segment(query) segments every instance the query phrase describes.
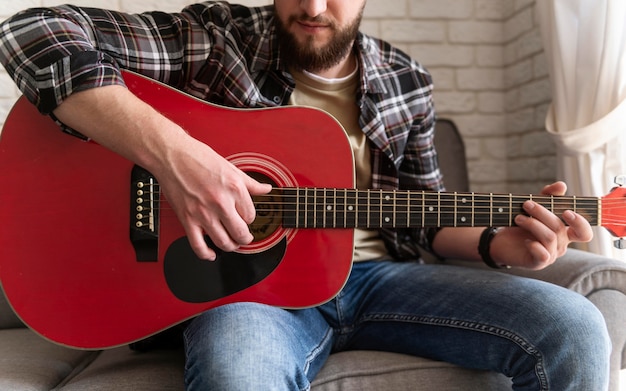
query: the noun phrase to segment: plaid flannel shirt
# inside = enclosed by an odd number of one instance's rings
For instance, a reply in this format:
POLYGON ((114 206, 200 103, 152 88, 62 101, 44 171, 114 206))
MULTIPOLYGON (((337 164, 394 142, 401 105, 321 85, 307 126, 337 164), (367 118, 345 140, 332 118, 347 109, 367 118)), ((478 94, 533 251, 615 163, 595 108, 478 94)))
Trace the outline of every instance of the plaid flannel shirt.
MULTIPOLYGON (((25 96, 44 114, 49 114, 68 96, 74 92, 105 85, 124 84, 119 68, 128 69, 166 83, 202 99, 226 106, 256 108, 287 104, 295 83, 282 61, 273 21, 272 6, 251 8, 219 2, 206 2, 186 7, 181 13, 171 14, 152 12, 135 15, 97 9, 62 6, 46 9, 27 10, 5 21, 0 27, 0 60, 25 96)), ((428 190, 444 190, 433 142, 435 117, 432 99, 432 81, 426 70, 403 53, 383 41, 359 33, 356 44, 360 68, 360 87, 355 100, 360 108, 360 124, 372 147, 373 187, 381 189, 428 190)), ((418 244, 429 250, 436 229, 382 229, 381 234, 392 256, 398 259, 418 258, 419 254, 418 244)))

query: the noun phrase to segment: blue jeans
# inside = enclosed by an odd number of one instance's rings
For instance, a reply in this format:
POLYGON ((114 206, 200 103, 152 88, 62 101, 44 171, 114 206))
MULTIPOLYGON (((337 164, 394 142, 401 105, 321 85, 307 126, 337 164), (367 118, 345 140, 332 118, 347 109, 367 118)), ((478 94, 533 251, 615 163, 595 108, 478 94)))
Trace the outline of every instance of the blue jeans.
POLYGON ((608 389, 610 342, 602 314, 587 299, 569 290, 543 282, 490 271, 460 268, 452 266, 388 262, 356 263, 347 284, 335 299, 316 308, 300 310, 285 310, 254 303, 238 303, 215 308, 194 319, 185 331, 186 356, 185 380, 187 390, 307 390, 331 352, 364 349, 397 352, 449 362, 463 367, 497 371, 511 377, 514 390, 604 390, 608 389))

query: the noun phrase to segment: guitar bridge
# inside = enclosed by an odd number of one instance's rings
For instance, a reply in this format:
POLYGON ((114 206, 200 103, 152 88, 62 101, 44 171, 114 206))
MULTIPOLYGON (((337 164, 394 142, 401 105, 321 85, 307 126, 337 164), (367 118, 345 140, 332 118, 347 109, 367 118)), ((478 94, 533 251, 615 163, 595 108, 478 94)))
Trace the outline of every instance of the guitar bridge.
POLYGON ((136 254, 136 258, 138 262, 156 262, 158 259, 158 233, 160 189, 158 184, 153 176, 146 170, 138 166, 134 166, 131 175, 130 198, 130 239, 136 254))

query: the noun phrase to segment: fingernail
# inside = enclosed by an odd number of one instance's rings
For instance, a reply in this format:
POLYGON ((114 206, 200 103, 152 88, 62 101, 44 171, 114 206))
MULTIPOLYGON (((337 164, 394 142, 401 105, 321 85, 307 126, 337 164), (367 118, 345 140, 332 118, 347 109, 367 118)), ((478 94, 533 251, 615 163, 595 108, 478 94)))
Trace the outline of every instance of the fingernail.
POLYGON ((569 222, 571 222, 575 220, 576 219, 576 215, 570 210, 566 210, 563 214, 563 218, 569 222))
POLYGON ((536 204, 534 201, 531 201, 529 200, 524 203, 524 208, 527 210, 531 210, 535 208, 536 204))

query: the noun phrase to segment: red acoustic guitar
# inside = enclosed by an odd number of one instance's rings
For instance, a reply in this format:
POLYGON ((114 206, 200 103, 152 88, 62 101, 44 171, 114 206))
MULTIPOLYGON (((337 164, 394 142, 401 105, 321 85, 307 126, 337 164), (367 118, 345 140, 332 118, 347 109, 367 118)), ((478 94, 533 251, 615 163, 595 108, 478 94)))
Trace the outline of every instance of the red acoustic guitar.
POLYGON ((41 115, 23 98, 18 100, 6 121, 0 142, 0 279, 7 298, 20 319, 45 338, 64 345, 88 349, 110 348, 142 339, 217 306, 234 302, 251 301, 289 308, 313 307, 332 298, 343 287, 352 266, 353 228, 444 226, 510 226, 525 200, 533 198, 557 213, 574 208, 593 224, 605 226, 617 236, 625 235, 622 220, 624 189, 618 188, 604 198, 555 197, 368 190, 354 190, 353 158, 347 137, 340 125, 326 113, 311 108, 293 107, 255 110, 236 110, 210 105, 136 74, 124 73, 130 90, 242 169, 276 187, 270 195, 255 198, 258 219, 250 226, 256 241, 235 253, 219 253, 215 263, 196 259, 175 216, 160 193, 158 184, 152 174, 98 145, 62 134, 50 119, 41 115))

